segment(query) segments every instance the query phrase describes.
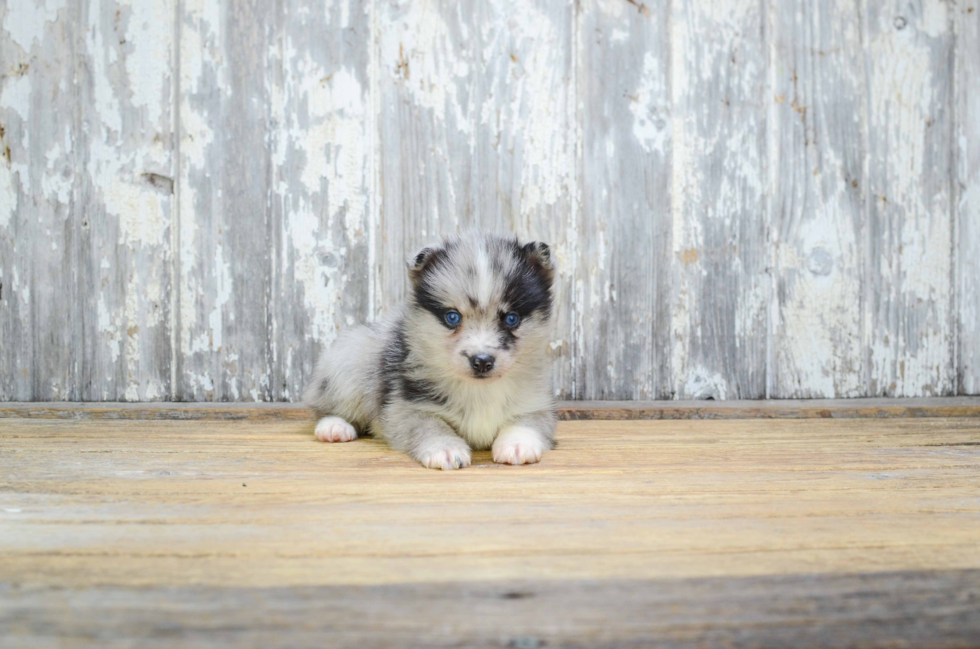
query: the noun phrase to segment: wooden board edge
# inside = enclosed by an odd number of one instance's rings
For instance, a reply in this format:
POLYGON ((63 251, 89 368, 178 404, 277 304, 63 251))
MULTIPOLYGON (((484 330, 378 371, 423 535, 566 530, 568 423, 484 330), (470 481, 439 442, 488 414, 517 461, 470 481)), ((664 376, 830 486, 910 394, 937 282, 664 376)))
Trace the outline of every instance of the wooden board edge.
MULTIPOLYGON (((693 419, 774 419, 980 417, 980 397, 948 397, 944 398, 822 400, 710 401, 609 402, 597 401, 559 402, 558 412, 559 420, 670 420, 693 419)), ((271 420, 312 421, 313 414, 301 404, 283 403, 240 404, 234 403, 146 403, 8 402, 0 404, 0 419, 165 420, 237 420, 266 421, 271 420)))

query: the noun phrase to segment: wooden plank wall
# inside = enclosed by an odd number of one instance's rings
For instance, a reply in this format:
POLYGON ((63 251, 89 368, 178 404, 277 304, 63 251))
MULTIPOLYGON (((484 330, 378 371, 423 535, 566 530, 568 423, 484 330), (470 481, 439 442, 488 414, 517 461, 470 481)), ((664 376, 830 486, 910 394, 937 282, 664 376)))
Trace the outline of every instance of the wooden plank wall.
POLYGON ((296 0, 0 0, 0 400, 295 401, 321 347, 345 326, 379 317, 405 294, 404 258, 444 234, 475 225, 550 241, 560 265, 553 351, 556 395, 577 399, 727 399, 980 394, 980 1, 790 0, 487 0, 339 0, 309 3, 296 0))

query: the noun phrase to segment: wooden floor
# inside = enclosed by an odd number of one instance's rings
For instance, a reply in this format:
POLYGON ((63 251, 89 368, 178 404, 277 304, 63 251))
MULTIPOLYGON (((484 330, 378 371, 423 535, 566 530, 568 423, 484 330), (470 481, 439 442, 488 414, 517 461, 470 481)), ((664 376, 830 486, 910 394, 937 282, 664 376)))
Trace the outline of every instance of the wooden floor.
POLYGON ((330 446, 313 441, 308 421, 117 421, 0 419, 0 647, 235 647, 508 646, 516 647, 783 646, 980 647, 980 418, 675 421, 569 421, 559 424, 559 447, 535 467, 498 466, 480 452, 469 469, 448 473, 426 470, 372 439, 330 446))

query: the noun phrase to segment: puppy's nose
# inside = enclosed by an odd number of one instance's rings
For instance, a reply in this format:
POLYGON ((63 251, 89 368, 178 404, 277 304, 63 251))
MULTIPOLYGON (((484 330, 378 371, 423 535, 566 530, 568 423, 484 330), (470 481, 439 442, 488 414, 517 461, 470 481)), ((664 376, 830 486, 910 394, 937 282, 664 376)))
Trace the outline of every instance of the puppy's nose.
POLYGON ((492 355, 486 354, 478 354, 471 357, 470 360, 471 365, 474 371, 479 374, 485 374, 489 372, 493 369, 495 359, 492 355))

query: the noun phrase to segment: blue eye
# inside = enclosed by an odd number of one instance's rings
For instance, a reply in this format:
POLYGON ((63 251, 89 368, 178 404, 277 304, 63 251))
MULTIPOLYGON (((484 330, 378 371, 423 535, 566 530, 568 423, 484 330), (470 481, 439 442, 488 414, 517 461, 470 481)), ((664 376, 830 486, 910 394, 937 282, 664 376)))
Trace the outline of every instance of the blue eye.
POLYGON ((450 310, 445 313, 444 318, 447 325, 454 327, 458 325, 461 320, 461 316, 459 312, 454 310, 450 310))
POLYGON ((518 314, 514 312, 511 312, 506 315, 504 319, 505 323, 508 327, 513 328, 517 326, 520 322, 520 318, 518 314))

